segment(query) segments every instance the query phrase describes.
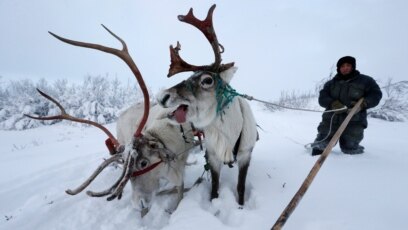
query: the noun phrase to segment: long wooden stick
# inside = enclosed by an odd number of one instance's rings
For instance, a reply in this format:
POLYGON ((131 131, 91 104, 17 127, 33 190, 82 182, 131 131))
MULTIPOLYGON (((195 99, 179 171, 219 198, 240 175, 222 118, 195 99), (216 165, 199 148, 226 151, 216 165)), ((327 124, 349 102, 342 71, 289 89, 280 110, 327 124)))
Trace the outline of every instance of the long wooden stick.
POLYGON ((353 115, 356 113, 364 99, 362 97, 354 106, 349 113, 339 128, 336 132, 311 170, 301 186, 290 202, 280 216, 273 226, 271 230, 280 230, 286 222, 304 195, 323 164, 329 154, 336 143, 347 126, 353 115))

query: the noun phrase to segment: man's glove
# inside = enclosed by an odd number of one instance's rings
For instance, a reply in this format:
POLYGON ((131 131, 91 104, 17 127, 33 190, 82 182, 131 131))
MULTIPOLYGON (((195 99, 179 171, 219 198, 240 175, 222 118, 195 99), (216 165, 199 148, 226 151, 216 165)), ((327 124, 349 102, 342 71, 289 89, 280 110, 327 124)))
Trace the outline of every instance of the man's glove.
MULTIPOLYGON (((337 109, 341 109, 345 107, 346 106, 339 101, 340 100, 336 100, 332 102, 331 105, 331 109, 335 110, 337 109)), ((340 111, 335 111, 336 114, 339 114, 344 112, 347 110, 338 110, 340 111)))
MULTIPOLYGON (((367 104, 365 100, 363 100, 362 103, 361 102, 359 109, 358 107, 356 113, 360 112, 360 111, 365 109, 367 108, 367 104)), ((351 111, 351 110, 355 105, 357 102, 358 101, 353 101, 350 103, 350 107, 347 112, 351 111)))

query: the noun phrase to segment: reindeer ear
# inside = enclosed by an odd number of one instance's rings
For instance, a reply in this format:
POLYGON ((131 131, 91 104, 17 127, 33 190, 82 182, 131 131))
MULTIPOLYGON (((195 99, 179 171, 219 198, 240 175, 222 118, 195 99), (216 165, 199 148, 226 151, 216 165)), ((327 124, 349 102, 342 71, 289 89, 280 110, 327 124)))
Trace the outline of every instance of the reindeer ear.
POLYGON ((231 80, 238 68, 234 66, 220 73, 220 77, 227 83, 230 83, 231 80))

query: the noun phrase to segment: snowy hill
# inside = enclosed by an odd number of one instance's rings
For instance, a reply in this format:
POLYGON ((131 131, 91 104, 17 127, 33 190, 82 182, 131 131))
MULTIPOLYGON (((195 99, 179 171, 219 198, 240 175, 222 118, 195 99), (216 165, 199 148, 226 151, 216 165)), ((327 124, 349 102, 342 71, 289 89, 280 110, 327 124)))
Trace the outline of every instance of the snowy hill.
MULTIPOLYGON (((122 199, 108 202, 104 199, 88 197, 85 192, 73 197, 63 192, 80 184, 108 155, 103 142, 105 138, 103 133, 95 129, 60 124, 23 131, 0 131, 0 213, 3 217, 0 221, 0 229, 79 229, 178 229, 270 229, 301 184, 317 159, 311 155, 303 146, 315 138, 317 125, 320 120, 320 114, 294 111, 281 111, 273 113, 264 110, 255 103, 251 103, 260 127, 260 140, 255 148, 247 181, 247 194, 245 208, 238 209, 235 191, 237 179, 237 169, 224 166, 221 177, 220 197, 210 202, 209 197, 210 181, 206 180, 197 187, 186 193, 178 208, 171 216, 153 209, 142 220, 136 213, 130 203, 130 187, 125 187, 125 193, 122 199)), ((343 230, 382 229, 405 230, 408 226, 406 219, 408 211, 408 181, 405 177, 408 173, 407 136, 408 124, 404 122, 388 122, 376 119, 369 119, 369 125, 362 143, 366 148, 366 152, 361 155, 352 156, 342 154, 337 145, 321 169, 311 186, 283 229, 343 230)), ((186 186, 190 186, 203 172, 203 153, 196 153, 191 156, 190 162, 198 163, 186 168, 186 186)), ((107 188, 120 174, 121 170, 111 167, 102 173, 89 188, 95 190, 107 188)), ((108 125, 113 132, 115 124, 108 125)))

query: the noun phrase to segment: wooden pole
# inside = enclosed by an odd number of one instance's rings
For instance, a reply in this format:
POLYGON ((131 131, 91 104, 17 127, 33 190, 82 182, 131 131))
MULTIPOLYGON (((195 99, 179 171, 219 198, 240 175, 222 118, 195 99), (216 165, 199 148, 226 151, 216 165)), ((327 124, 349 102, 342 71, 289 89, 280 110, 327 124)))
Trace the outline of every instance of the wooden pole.
POLYGON ((323 164, 329 154, 336 143, 347 126, 352 117, 360 108, 360 106, 364 99, 362 97, 354 106, 351 110, 330 141, 325 149, 316 162, 306 178, 301 186, 290 202, 280 216, 273 226, 271 230, 280 230, 286 222, 304 195, 323 164))

